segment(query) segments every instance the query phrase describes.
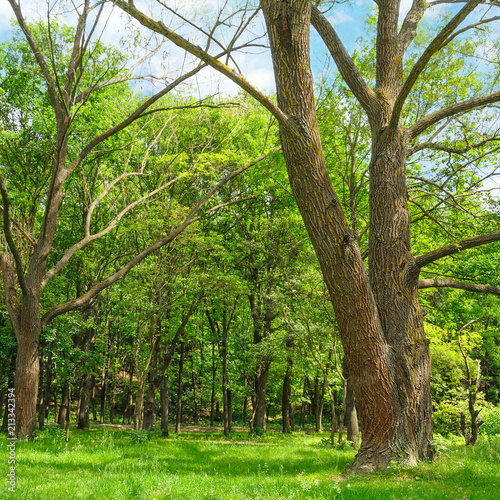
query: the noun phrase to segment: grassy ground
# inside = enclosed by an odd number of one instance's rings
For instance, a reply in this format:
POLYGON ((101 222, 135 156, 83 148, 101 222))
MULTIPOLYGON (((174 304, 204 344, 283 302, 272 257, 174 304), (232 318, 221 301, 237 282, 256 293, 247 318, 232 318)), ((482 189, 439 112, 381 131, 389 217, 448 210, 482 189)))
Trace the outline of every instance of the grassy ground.
POLYGON ((72 430, 69 443, 65 442, 63 434, 55 427, 38 433, 36 441, 16 444, 17 471, 17 486, 14 494, 7 491, 7 442, 5 436, 0 437, 0 498, 57 500, 88 499, 194 499, 268 500, 281 499, 420 499, 495 500, 500 498, 500 437, 484 439, 474 448, 466 448, 459 442, 438 440, 439 456, 435 463, 409 468, 394 466, 385 472, 361 477, 342 477, 342 471, 355 455, 355 450, 335 450, 324 444, 328 435, 309 435, 298 433, 288 436, 276 433, 252 439, 245 433, 235 433, 227 440, 219 433, 184 433, 165 439, 153 434, 150 441, 144 440, 144 435, 125 430, 93 429, 85 431, 72 430))

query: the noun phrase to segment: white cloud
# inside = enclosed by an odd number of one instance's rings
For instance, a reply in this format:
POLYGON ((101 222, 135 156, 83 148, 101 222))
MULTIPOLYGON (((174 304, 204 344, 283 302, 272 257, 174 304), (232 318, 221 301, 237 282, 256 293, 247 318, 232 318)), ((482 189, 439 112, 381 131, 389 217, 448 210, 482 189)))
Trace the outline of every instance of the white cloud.
POLYGON ((332 15, 328 16, 328 21, 333 25, 331 26, 336 26, 349 22, 353 22, 356 20, 344 11, 346 10, 338 10, 332 15))

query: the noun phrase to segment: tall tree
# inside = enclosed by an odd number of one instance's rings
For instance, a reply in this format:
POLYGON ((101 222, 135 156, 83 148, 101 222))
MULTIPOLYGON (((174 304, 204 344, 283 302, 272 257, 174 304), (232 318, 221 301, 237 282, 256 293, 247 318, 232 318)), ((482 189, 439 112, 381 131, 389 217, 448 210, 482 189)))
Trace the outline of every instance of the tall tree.
POLYGON ((405 56, 416 35, 418 26, 431 3, 415 0, 400 26, 400 0, 381 0, 377 2, 378 12, 376 32, 376 74, 373 89, 367 83, 330 22, 310 0, 261 0, 260 5, 266 23, 274 69, 277 92, 277 105, 249 84, 240 74, 170 28, 139 11, 132 2, 113 0, 117 5, 140 21, 143 25, 161 34, 225 75, 258 100, 277 119, 291 187, 320 264, 332 301, 356 395, 363 432, 361 447, 351 468, 355 471, 370 471, 384 467, 392 460, 412 464, 433 458, 429 350, 423 326, 422 312, 418 299, 418 280, 421 269, 443 257, 500 239, 500 231, 470 237, 418 256, 412 253, 407 186, 406 161, 410 145, 438 124, 464 113, 500 101, 500 91, 472 96, 439 109, 433 109, 412 123, 404 123, 402 114, 412 90, 433 57, 464 31, 498 20, 497 16, 473 19, 470 25, 460 28, 461 23, 480 6, 482 0, 470 0, 449 18, 408 69, 404 67, 405 56), (371 130, 372 152, 369 168, 370 207, 368 265, 366 270, 356 237, 351 230, 329 177, 317 124, 310 58, 310 26, 311 22, 323 39, 343 78, 367 115, 371 130))
MULTIPOLYGON (((0 176, 0 190, 3 216, 2 227, 5 242, 2 246, 1 261, 5 300, 18 345, 16 364, 16 429, 19 439, 28 439, 36 425, 36 407, 39 372, 39 345, 42 329, 58 316, 83 306, 105 289, 122 278, 136 265, 157 250, 172 241, 199 217, 199 211, 221 186, 250 165, 219 175, 214 183, 193 191, 192 203, 171 228, 169 233, 137 250, 129 260, 105 278, 101 277, 80 295, 65 302, 53 304, 47 311, 42 308, 42 298, 47 286, 67 265, 77 252, 114 231, 129 212, 174 185, 181 175, 171 176, 151 191, 123 189, 121 194, 135 194, 137 198, 118 197, 119 204, 103 218, 95 216, 106 197, 125 184, 145 175, 148 156, 161 134, 161 129, 156 131, 156 139, 133 143, 142 149, 142 160, 135 164, 135 170, 123 159, 124 169, 121 173, 110 177, 100 191, 87 199, 85 221, 79 235, 57 255, 53 252, 65 196, 74 181, 87 182, 85 168, 108 150, 121 149, 123 145, 112 141, 136 121, 149 117, 152 112, 166 110, 158 104, 160 99, 203 68, 204 62, 175 78, 151 97, 115 108, 99 98, 114 86, 122 84, 132 78, 133 65, 127 68, 125 58, 113 49, 107 50, 96 35, 105 2, 93 3, 89 0, 74 8, 76 29, 58 27, 51 4, 47 6, 47 22, 29 25, 17 0, 9 1, 26 42, 9 55, 8 78, 3 78, 2 125, 7 147, 2 148, 2 161, 7 167, 0 176), (32 160, 36 161, 34 172, 40 179, 32 196, 27 189, 26 174, 33 165, 32 160), (30 207, 26 226, 16 221, 16 208, 24 208, 27 202, 30 207), (24 109, 17 108, 18 100, 10 101, 16 92, 28 98, 24 109), (20 92, 23 77, 33 87, 34 95, 20 92), (36 151, 39 156, 18 153, 37 141, 36 151), (104 106, 100 124, 92 120, 92 115, 99 106, 104 106), (26 132, 32 123, 39 124, 38 137, 31 137, 26 132), (19 71, 26 60, 33 72, 19 71)), ((123 95, 127 95, 128 87, 122 86, 123 95)))

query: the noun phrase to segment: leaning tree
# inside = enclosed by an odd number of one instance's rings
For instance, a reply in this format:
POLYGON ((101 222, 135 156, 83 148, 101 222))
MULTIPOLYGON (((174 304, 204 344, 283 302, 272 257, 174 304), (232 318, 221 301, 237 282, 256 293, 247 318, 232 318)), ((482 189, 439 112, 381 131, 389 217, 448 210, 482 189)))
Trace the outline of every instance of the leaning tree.
MULTIPOLYGON (((457 1, 437 0, 433 2, 415 0, 400 24, 400 0, 375 0, 377 8, 375 61, 376 72, 374 83, 364 79, 354 57, 350 56, 332 24, 319 9, 320 4, 333 3, 304 0, 261 0, 258 5, 264 17, 273 63, 276 86, 276 103, 254 87, 234 68, 210 53, 211 45, 216 46, 215 29, 198 28, 209 40, 205 50, 181 35, 181 31, 153 18, 174 10, 164 2, 158 2, 158 10, 149 15, 139 10, 131 0, 112 0, 115 4, 148 27, 225 75, 260 102, 277 119, 291 187, 320 264, 332 301, 356 395, 363 433, 361 447, 351 468, 355 471, 369 471, 384 467, 392 460, 412 464, 433 458, 429 350, 423 326, 423 315, 418 299, 419 276, 421 269, 444 257, 500 239, 500 231, 477 235, 440 247, 419 256, 412 253, 407 186, 407 156, 421 136, 423 148, 439 136, 437 128, 452 122, 455 117, 500 101, 500 92, 472 95, 439 108, 431 107, 426 115, 409 122, 402 118, 414 88, 431 61, 459 35, 497 20, 498 16, 487 14, 498 5, 484 0, 457 1), (368 263, 366 268, 356 236, 350 228, 330 179, 318 130, 310 55, 310 24, 319 33, 344 80, 366 114, 371 132, 371 160, 369 166, 369 205, 370 209, 368 263), (426 12, 434 5, 453 3, 452 13, 446 17, 430 41, 406 68, 405 61, 426 12), (468 17, 470 24, 462 24, 468 17)), ((215 24, 224 25, 224 16, 219 13, 215 24)), ((233 1, 229 5, 241 9, 241 2, 233 1)), ((197 24, 183 17, 192 29, 197 24)), ((255 15, 253 11, 248 17, 248 24, 255 15)), ((335 6, 330 15, 335 19, 335 6)))

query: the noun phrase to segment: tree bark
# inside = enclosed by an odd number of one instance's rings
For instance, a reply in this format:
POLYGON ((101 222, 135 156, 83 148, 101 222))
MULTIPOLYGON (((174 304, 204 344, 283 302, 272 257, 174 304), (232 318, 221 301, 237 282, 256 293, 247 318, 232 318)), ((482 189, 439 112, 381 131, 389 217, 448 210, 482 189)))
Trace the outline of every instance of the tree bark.
POLYGON ((370 281, 367 275, 356 239, 350 230, 328 175, 317 126, 309 52, 309 30, 311 6, 308 0, 290 0, 285 3, 263 0, 261 4, 266 21, 273 60, 279 108, 289 116, 296 126, 280 125, 280 134, 291 187, 318 259, 333 305, 354 387, 363 429, 363 441, 351 470, 366 472, 386 466, 392 459, 410 464, 433 458, 430 386, 430 360, 417 293, 418 277, 411 254, 405 173, 406 154, 409 137, 400 126, 396 130, 387 127, 390 114, 384 108, 371 123, 374 140, 370 168, 370 238, 369 261, 370 281))
POLYGON ((78 429, 86 429, 90 427, 90 405, 92 397, 93 389, 95 381, 95 377, 90 373, 87 373, 84 377, 81 384, 80 395, 80 400, 77 425, 78 429))
POLYGON ((18 337, 18 345, 15 376, 16 412, 16 430, 18 439, 22 441, 27 440, 32 434, 36 427, 36 411, 40 371, 39 362, 39 352, 38 348, 42 331, 39 308, 39 294, 30 290, 23 298, 21 318, 21 333, 18 337))

